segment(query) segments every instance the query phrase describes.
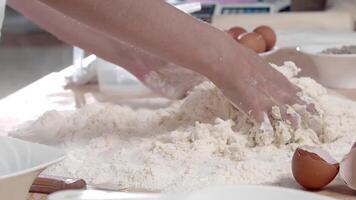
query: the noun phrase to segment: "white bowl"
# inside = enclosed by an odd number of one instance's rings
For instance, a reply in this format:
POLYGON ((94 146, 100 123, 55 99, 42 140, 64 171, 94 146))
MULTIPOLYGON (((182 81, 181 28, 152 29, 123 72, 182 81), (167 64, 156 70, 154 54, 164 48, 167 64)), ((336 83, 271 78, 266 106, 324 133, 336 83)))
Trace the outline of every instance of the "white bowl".
POLYGON ((0 198, 5 200, 26 200, 30 186, 38 175, 47 167, 58 162, 64 158, 65 154, 61 151, 44 145, 32 143, 13 138, 0 136, 0 143, 0 198))
MULTIPOLYGON (((348 89, 352 89, 356 88, 356 54, 330 54, 320 53, 324 50, 328 48, 338 47, 345 46, 340 44, 330 44, 326 45, 307 45, 299 47, 298 50, 309 57, 314 63, 317 69, 319 77, 319 82, 328 87, 333 88, 348 89)), ((344 44, 347 45, 353 45, 351 44, 344 44)))
POLYGON ((228 186, 212 187, 186 194, 182 193, 170 194, 164 194, 130 193, 91 190, 63 191, 50 195, 49 200, 114 200, 129 200, 127 199, 136 200, 217 200, 221 199, 226 200, 235 200, 239 199, 244 200, 287 200, 285 199, 292 200, 335 200, 335 199, 319 195, 309 192, 278 187, 268 186, 258 186, 252 185, 240 186, 228 186))

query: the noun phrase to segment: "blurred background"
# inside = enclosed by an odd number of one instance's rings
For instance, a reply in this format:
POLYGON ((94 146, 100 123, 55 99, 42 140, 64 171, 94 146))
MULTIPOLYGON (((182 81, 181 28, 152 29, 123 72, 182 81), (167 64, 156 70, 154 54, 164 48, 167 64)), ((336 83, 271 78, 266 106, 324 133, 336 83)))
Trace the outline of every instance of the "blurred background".
MULTIPOLYGON (((202 10, 194 13, 193 16, 212 24, 221 29, 225 29, 238 24, 247 28, 262 24, 266 24, 278 29, 312 29, 336 31, 355 31, 356 19, 356 0, 249 0, 202 0, 198 1, 190 0, 170 0, 169 3, 178 4, 189 2, 202 2, 202 10)), ((50 73, 62 70, 73 63, 73 47, 60 41, 35 25, 15 11, 10 8, 6 8, 6 13, 4 21, 0 43, 0 98, 4 97, 50 73)))

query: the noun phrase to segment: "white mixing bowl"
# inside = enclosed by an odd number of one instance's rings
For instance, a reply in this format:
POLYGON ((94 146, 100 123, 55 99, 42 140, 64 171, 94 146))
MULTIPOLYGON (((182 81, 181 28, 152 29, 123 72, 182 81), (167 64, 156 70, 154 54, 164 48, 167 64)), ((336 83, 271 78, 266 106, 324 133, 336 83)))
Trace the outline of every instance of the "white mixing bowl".
POLYGON ((352 89, 356 88, 356 54, 330 54, 320 53, 324 50, 328 48, 338 48, 345 45, 353 45, 351 44, 330 44, 326 45, 307 45, 299 47, 299 51, 304 54, 308 56, 314 63, 317 69, 319 77, 319 82, 324 85, 331 88, 348 89, 352 89))
POLYGON ((61 151, 44 145, 28 142, 13 138, 0 136, 0 141, 0 199, 9 200, 26 200, 30 186, 38 175, 47 167, 58 162, 64 158, 65 154, 61 151))

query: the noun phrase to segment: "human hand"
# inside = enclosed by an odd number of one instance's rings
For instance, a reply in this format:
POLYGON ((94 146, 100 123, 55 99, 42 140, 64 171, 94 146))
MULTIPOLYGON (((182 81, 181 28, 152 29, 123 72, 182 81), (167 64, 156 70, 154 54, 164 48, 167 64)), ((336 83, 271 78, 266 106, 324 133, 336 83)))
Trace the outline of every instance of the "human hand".
POLYGON ((218 63, 219 68, 215 68, 214 72, 209 78, 221 89, 224 94, 231 102, 236 107, 243 112, 264 131, 271 132, 273 131, 271 124, 272 107, 279 107, 281 118, 291 124, 292 128, 298 128, 306 118, 310 117, 318 113, 313 105, 306 102, 298 95, 301 90, 290 82, 285 76, 272 67, 260 57, 249 49, 239 46, 238 59, 225 59, 220 63, 218 63), (296 105, 302 105, 294 112, 290 112, 291 106, 296 105), (310 112, 310 116, 306 115, 310 112))

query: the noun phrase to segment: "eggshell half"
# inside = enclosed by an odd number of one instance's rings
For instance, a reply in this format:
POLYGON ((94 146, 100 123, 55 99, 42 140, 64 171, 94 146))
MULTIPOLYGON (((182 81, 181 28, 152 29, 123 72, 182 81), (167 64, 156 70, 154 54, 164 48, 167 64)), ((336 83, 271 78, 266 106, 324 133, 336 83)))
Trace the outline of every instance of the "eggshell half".
POLYGON ((355 149, 356 146, 356 141, 351 148, 350 152, 354 147, 355 149))
POLYGON ((331 157, 329 153, 317 147, 305 146, 303 147, 297 148, 293 156, 292 161, 292 172, 295 179, 300 185, 307 189, 312 190, 318 190, 324 187, 330 183, 336 176, 339 170, 339 165, 337 161, 331 157))

